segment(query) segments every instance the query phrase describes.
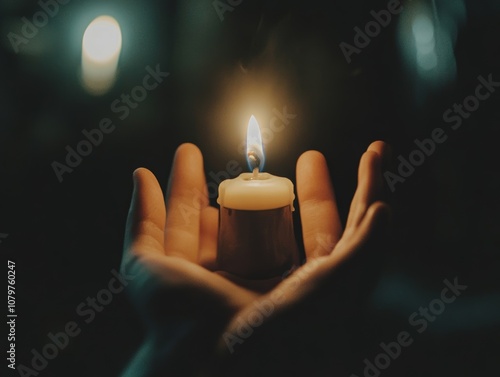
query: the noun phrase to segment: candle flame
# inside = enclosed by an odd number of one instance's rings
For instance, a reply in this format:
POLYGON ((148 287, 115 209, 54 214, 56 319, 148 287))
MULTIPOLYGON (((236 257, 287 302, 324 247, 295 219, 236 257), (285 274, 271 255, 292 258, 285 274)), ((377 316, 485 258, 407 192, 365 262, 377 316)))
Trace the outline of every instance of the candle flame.
POLYGON ((249 121, 247 131, 247 159, 248 165, 251 171, 255 171, 255 169, 262 171, 264 167, 265 158, 263 149, 262 140, 260 129, 259 125, 255 117, 252 115, 249 121))

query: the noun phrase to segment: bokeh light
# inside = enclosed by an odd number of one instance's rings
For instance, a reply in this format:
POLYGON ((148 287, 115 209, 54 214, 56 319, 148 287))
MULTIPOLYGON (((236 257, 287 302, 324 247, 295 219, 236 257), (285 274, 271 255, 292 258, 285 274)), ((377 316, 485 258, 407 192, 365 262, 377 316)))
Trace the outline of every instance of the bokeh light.
POLYGON ((103 94, 109 90, 114 83, 116 77, 118 62, 122 44, 122 36, 120 27, 117 21, 113 17, 107 16, 100 16, 93 20, 86 29, 83 37, 82 46, 82 83, 85 89, 93 94, 103 94))

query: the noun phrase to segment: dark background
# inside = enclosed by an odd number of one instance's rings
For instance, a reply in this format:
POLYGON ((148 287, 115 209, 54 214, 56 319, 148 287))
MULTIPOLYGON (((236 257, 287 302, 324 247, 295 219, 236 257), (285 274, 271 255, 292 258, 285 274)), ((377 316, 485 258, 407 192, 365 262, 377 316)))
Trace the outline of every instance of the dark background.
MULTIPOLYGON (((497 371, 500 340, 499 223, 498 137, 500 93, 495 93, 454 132, 443 120, 443 112, 475 91, 479 74, 500 81, 500 3, 495 0, 459 0, 413 1, 348 64, 339 47, 340 42, 353 43, 355 25, 363 28, 372 18, 369 11, 386 9, 387 1, 244 1, 220 19, 211 1, 73 1, 61 6, 58 13, 16 54, 7 36, 9 32, 20 33, 21 17, 31 18, 41 8, 35 2, 2 0, 0 4, 0 233, 9 234, 0 245, 3 260, 15 260, 17 276, 17 362, 30 366, 33 348, 40 351, 49 340, 46 334, 62 331, 67 321, 76 321, 82 330, 39 376, 107 376, 119 374, 141 340, 142 329, 125 293, 119 294, 87 325, 74 309, 108 285, 112 269, 119 269, 125 221, 132 189, 131 171, 142 165, 152 170, 165 188, 175 147, 185 141, 197 143, 204 155, 206 173, 223 171, 230 159, 246 165, 237 148, 244 138, 248 116, 255 114, 264 128, 278 108, 297 116, 265 146, 267 153, 266 171, 293 179, 296 158, 309 148, 322 151, 328 160, 344 220, 355 188, 358 159, 371 141, 381 138, 392 145, 394 164, 400 154, 406 158, 415 147, 413 140, 428 138, 435 127, 446 129, 449 138, 388 197, 394 212, 394 242, 380 281, 373 294, 373 312, 361 342, 371 345, 366 357, 372 360, 379 351, 377 343, 393 341, 401 330, 409 330, 416 340, 390 368, 390 374, 410 376, 476 376, 497 371), (81 87, 78 76, 83 31, 91 20, 101 14, 113 15, 122 25, 123 41, 118 80, 111 92, 99 97, 88 95, 81 87), (81 130, 96 128, 104 116, 112 119, 117 128, 60 183, 51 166, 53 161, 64 162, 67 145, 74 147, 83 137, 81 130), (427 72, 419 71, 412 56, 411 16, 427 9, 435 23, 437 67, 427 72), (420 335, 407 323, 409 315, 439 296, 444 279, 455 279, 469 288, 420 335), (110 103, 142 82, 146 66, 157 66, 171 75, 122 121, 110 110, 110 103)), ((351 372, 362 376, 363 359, 351 372)), ((7 342, 2 334, 2 349, 7 342)))

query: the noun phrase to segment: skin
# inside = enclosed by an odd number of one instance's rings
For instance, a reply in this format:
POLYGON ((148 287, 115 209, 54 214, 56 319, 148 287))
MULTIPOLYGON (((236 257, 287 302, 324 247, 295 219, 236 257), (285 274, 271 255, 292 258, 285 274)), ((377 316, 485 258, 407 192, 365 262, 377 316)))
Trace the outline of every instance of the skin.
MULTIPOLYGON (((165 199, 158 181, 148 169, 140 168, 134 172, 134 192, 127 222, 122 271, 134 277, 129 290, 133 302, 142 316, 146 329, 144 342, 122 376, 201 375, 255 375, 252 367, 256 360, 283 368, 281 358, 289 360, 292 352, 302 352, 287 375, 297 375, 302 370, 306 373, 314 362, 317 368, 330 368, 323 364, 322 350, 310 352, 320 337, 329 336, 338 339, 346 339, 352 313, 360 312, 370 284, 366 284, 381 259, 380 239, 388 220, 388 206, 379 200, 382 188, 382 163, 387 157, 388 146, 379 140, 371 144, 361 158, 358 171, 358 184, 344 229, 338 211, 333 188, 325 159, 318 151, 307 151, 297 161, 297 191, 306 259, 306 263, 284 280, 279 277, 265 288, 252 286, 252 282, 233 279, 217 269, 216 262, 218 222, 218 209, 209 206, 201 151, 193 144, 183 144, 177 149, 165 199), (291 327, 299 326, 300 330, 289 336, 291 327), (283 339, 279 346, 269 347, 278 339, 283 339), (267 309, 256 312, 258 305, 267 309), (194 200, 195 193, 203 193, 194 200)), ((266 371, 271 375, 280 375, 270 366, 266 371)), ((259 375, 268 375, 259 370, 259 375)))

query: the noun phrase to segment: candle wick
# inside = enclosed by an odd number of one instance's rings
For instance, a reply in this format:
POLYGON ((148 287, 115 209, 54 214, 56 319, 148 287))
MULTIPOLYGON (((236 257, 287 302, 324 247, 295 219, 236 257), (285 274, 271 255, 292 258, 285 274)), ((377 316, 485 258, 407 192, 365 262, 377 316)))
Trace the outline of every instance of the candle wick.
POLYGON ((250 167, 258 168, 260 165, 260 159, 258 155, 254 150, 250 149, 249 149, 247 153, 248 161, 250 165, 250 167))
POLYGON ((253 170, 252 180, 253 179, 258 179, 259 168, 257 167, 256 166, 253 170))

